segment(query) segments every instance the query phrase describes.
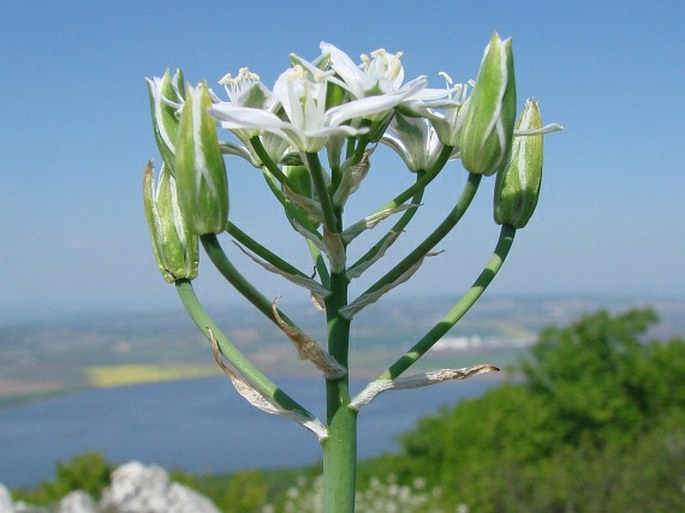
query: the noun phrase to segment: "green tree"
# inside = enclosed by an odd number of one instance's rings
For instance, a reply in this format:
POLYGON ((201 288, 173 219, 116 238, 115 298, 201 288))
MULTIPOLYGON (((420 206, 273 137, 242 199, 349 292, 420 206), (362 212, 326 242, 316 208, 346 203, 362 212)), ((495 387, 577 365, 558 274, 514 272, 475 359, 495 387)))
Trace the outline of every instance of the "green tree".
POLYGON ((603 311, 585 317, 565 329, 553 327, 544 330, 529 356, 521 365, 532 392, 548 401, 560 430, 561 442, 576 445, 586 438, 600 446, 608 442, 623 445, 633 443, 652 413, 656 393, 649 385, 662 380, 650 356, 651 349, 642 339, 650 325, 657 321, 655 313, 649 309, 630 311, 614 317, 603 311))
POLYGON ((37 488, 30 490, 17 490, 14 494, 15 498, 35 504, 49 504, 57 502, 72 491, 79 490, 85 491, 98 500, 102 491, 110 482, 110 475, 113 468, 106 460, 103 454, 99 452, 88 452, 73 457, 70 461, 57 462, 54 480, 41 483, 37 488))
POLYGON ((260 513, 267 500, 267 487, 264 475, 258 470, 238 471, 231 475, 228 487, 224 496, 218 504, 226 513, 260 513))
POLYGON ((479 513, 503 513, 525 511, 531 513, 592 513, 654 511, 685 511, 685 428, 685 340, 647 342, 644 335, 658 317, 648 308, 613 316, 603 311, 585 317, 565 328, 550 327, 541 333, 539 340, 519 367, 526 381, 519 384, 503 384, 477 399, 460 402, 456 407, 442 410, 438 415, 421 419, 415 429, 401 437, 402 455, 385 457, 402 480, 425 476, 431 484, 442 487, 447 507, 463 502, 479 513))

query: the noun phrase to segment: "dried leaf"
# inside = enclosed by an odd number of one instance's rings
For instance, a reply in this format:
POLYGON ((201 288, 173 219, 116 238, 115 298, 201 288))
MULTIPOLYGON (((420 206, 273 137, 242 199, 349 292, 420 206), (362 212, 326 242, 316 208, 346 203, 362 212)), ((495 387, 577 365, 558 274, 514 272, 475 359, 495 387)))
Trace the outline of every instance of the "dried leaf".
POLYGON ((342 233, 342 237, 347 244, 360 234, 369 229, 373 229, 379 222, 396 213, 413 208, 418 208, 419 205, 411 204, 404 204, 394 208, 386 208, 366 217, 360 221, 352 225, 342 233))
POLYGON ((370 402, 379 394, 385 391, 423 387, 452 380, 462 380, 478 374, 489 372, 497 372, 501 369, 495 366, 486 364, 479 365, 457 369, 443 369, 436 371, 431 371, 394 379, 377 380, 370 383, 358 394, 353 398, 349 406, 353 410, 357 411, 362 407, 370 402))
POLYGON ((370 267, 381 258, 383 257, 391 245, 395 242, 402 232, 398 231, 391 231, 380 243, 380 244, 374 255, 370 258, 361 262, 347 270, 346 275, 351 280, 358 278, 370 267))
POLYGON ((325 248, 324 250, 328 257, 331 269, 331 272, 339 272, 345 269, 346 257, 346 253, 342 238, 340 233, 333 233, 329 231, 324 227, 323 243, 325 248))
POLYGON ((285 322, 280 315, 277 308, 277 303, 280 297, 276 297, 272 303, 272 312, 278 325, 282 330, 295 345, 301 359, 312 361, 318 369, 322 371, 323 376, 327 379, 337 379, 343 377, 348 371, 341 365, 325 350, 321 347, 319 343, 297 328, 285 322))
POLYGON ((375 146, 365 153, 358 165, 352 166, 347 166, 343 163, 342 170, 342 176, 341 181, 336 190, 333 196, 333 202, 339 206, 343 206, 347 200, 358 188, 360 184, 366 176, 370 168, 370 161, 369 157, 375 149, 375 146))
POLYGON ((215 361, 231 381, 236 391, 252 405, 266 413, 285 417, 295 421, 314 433, 320 442, 328 438, 328 432, 326 426, 317 419, 308 415, 304 412, 285 409, 272 400, 261 393, 246 379, 237 371, 224 362, 218 343, 211 329, 207 328, 212 346, 215 361))
POLYGON ((283 187, 285 195, 299 208, 311 216, 311 217, 319 222, 323 222, 323 214, 320 202, 301 194, 299 194, 293 191, 287 185, 283 187))
POLYGON ((313 279, 303 276, 286 272, 261 259, 249 252, 239 244, 237 242, 233 241, 236 246, 246 255, 265 269, 281 276, 293 283, 307 289, 312 293, 324 299, 329 296, 331 292, 322 285, 313 279))
POLYGON ((363 294, 346 306, 340 309, 340 314, 346 319, 351 320, 354 315, 370 304, 373 304, 385 294, 394 288, 408 280, 419 268, 423 262, 425 257, 432 257, 441 253, 440 251, 435 253, 428 253, 408 269, 394 281, 383 286, 373 292, 363 294))

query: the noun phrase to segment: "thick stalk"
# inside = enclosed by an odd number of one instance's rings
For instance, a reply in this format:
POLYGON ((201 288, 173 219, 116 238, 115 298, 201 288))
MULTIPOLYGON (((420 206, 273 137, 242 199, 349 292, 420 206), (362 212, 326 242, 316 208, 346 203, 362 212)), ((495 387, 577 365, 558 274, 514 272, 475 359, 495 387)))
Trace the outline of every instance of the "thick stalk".
MULTIPOLYGON (((324 508, 325 513, 354 513, 357 452, 357 413, 348 407, 350 401, 349 386, 349 377, 347 373, 343 378, 326 381, 328 439, 323 442, 324 508)), ((343 367, 348 368, 350 321, 339 314, 339 309, 347 304, 347 296, 348 280, 344 272, 331 273, 331 287, 332 293, 326 301, 326 306, 328 329, 328 351, 343 367)))

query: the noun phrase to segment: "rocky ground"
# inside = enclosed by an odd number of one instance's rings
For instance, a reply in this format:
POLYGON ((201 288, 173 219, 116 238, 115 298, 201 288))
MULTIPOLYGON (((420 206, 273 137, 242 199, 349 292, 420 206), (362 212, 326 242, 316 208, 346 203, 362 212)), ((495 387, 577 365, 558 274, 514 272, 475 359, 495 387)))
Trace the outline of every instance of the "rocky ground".
POLYGON ((61 500, 59 504, 51 508, 31 506, 22 502, 13 503, 8 489, 0 483, 0 513, 221 513, 210 500, 185 486, 170 480, 166 471, 156 466, 145 466, 136 461, 122 466, 113 472, 111 485, 105 489, 99 503, 86 493, 79 491, 72 492, 61 500))

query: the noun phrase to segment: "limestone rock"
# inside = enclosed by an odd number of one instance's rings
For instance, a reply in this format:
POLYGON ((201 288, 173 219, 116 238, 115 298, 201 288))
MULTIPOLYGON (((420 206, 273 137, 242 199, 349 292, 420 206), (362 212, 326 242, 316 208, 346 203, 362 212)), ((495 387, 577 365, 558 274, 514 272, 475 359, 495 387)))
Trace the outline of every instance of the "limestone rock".
POLYGON ((99 513, 99 509, 93 498, 88 493, 81 491, 74 491, 67 495, 60 501, 58 513, 99 513))
POLYGON ((26 503, 22 501, 17 501, 14 505, 14 509, 10 509, 9 511, 15 513, 50 513, 48 509, 43 507, 35 506, 26 503))
POLYGON ((14 513, 14 510, 12 500, 9 491, 5 486, 0 483, 0 513, 14 513))
MULTIPOLYGON (((49 509, 58 513, 221 513, 210 500, 183 485, 170 481, 168 473, 162 468, 155 466, 145 466, 136 461, 117 468, 111 476, 111 485, 104 490, 99 506, 88 493, 80 491, 72 492, 61 500, 57 509, 49 509)), ((0 513, 48 513, 48 509, 28 505, 22 502, 13 503, 8 489, 0 483, 0 513)))
POLYGON ((133 462, 122 466, 113 472, 111 485, 104 490, 100 504, 101 513, 220 513, 211 501, 187 487, 178 483, 170 482, 168 474, 161 467, 153 466, 146 467, 138 462, 133 462))

